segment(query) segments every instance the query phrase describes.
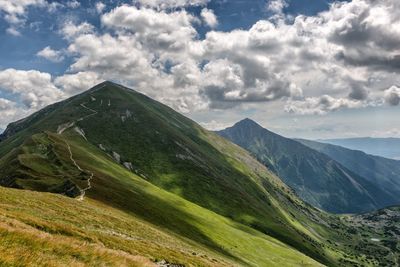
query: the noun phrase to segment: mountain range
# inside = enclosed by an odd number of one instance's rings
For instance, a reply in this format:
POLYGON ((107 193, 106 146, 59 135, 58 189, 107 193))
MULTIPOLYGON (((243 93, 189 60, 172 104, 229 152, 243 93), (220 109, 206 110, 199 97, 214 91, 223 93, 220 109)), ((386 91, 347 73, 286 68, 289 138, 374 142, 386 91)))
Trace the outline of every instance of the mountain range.
POLYGON ((400 204, 400 161, 367 154, 361 151, 348 149, 343 147, 329 144, 306 140, 296 139, 301 143, 326 155, 338 162, 353 172, 358 174, 364 177, 376 187, 384 191, 385 196, 393 202, 387 204, 387 206, 400 204))
MULTIPOLYGON (((0 185, 0 200, 0 265, 47 265, 184 266, 339 266, 395 264, 399 256, 399 247, 393 244, 398 236, 398 225, 389 225, 390 229, 383 231, 369 226, 373 225, 372 217, 341 216, 329 214, 304 202, 276 174, 275 166, 260 163, 250 153, 215 133, 206 130, 193 121, 164 105, 138 92, 111 82, 104 82, 83 93, 47 107, 22 120, 10 124, 0 137, 0 185)), ((360 203, 361 199, 369 200, 368 208, 375 204, 367 195, 369 184, 366 180, 358 195, 354 196, 355 202, 360 203)), ((337 163, 332 163, 332 169, 364 181, 337 163)), ((398 209, 383 211, 397 217, 398 209)), ((337 178, 335 173, 334 178, 347 183, 343 176, 337 178)))
POLYGON ((217 133, 251 152, 254 156, 268 168, 277 174, 287 184, 305 201, 314 206, 333 213, 357 213, 370 211, 392 205, 400 204, 400 162, 372 156, 356 151, 336 148, 336 152, 328 153, 328 145, 323 147, 327 149, 320 149, 315 142, 289 139, 269 131, 250 119, 244 119, 233 126, 217 133))
POLYGON ((400 138, 380 138, 365 137, 361 138, 351 138, 337 139, 333 139, 317 140, 323 143, 327 143, 340 146, 355 150, 359 150, 369 154, 393 159, 400 160, 400 138))

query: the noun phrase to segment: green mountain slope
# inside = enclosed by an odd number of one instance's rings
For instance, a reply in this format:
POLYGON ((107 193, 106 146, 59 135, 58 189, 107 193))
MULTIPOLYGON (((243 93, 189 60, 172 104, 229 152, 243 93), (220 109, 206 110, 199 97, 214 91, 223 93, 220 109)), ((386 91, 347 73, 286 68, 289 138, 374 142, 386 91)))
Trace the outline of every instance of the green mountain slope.
POLYGON ((0 187, 1 198, 0 213, 0 266, 156 266, 156 262, 166 261, 172 263, 179 263, 183 262, 198 266, 230 266, 234 263, 230 260, 189 240, 184 239, 165 229, 160 228, 134 215, 87 198, 83 201, 79 202, 75 199, 56 194, 42 193, 0 187))
POLYGON ((253 121, 246 119, 230 127, 217 133, 251 152, 256 158, 283 179, 288 185, 292 187, 301 198, 311 204, 327 211, 337 213, 353 213, 369 211, 392 204, 391 199, 385 193, 385 192, 362 176, 356 174, 337 162, 327 156, 312 149, 296 141, 275 134, 263 128, 253 121))
MULTIPOLYGON (((262 252, 271 254, 265 260, 265 265, 276 265, 284 260, 292 264, 303 261, 316 265, 314 261, 275 239, 267 236, 250 228, 218 215, 159 188, 130 172, 118 164, 109 160, 107 156, 99 153, 95 147, 82 149, 85 144, 76 136, 59 136, 49 133, 49 137, 55 145, 60 145, 60 155, 68 149, 61 144, 67 140, 76 161, 85 170, 94 172, 95 176, 92 187, 85 195, 84 201, 49 195, 32 195, 15 191, 5 192, 12 196, 11 201, 19 201, 19 197, 24 198, 24 202, 18 205, 13 212, 18 212, 21 207, 24 211, 29 209, 30 220, 37 220, 34 216, 38 215, 42 220, 34 227, 47 232, 68 236, 72 235, 78 240, 104 244, 101 234, 112 235, 115 231, 117 236, 115 243, 127 236, 134 241, 143 239, 145 244, 154 242, 157 238, 155 234, 151 238, 144 236, 130 235, 132 221, 137 224, 137 220, 147 222, 136 231, 144 232, 150 231, 149 227, 160 230, 160 235, 167 234, 175 236, 165 249, 165 244, 155 242, 154 249, 142 247, 138 254, 153 259, 164 259, 169 262, 182 263, 194 262, 198 265, 207 265, 213 262, 212 257, 203 261, 201 255, 206 255, 210 257, 215 254, 227 262, 234 262, 252 265, 262 262, 265 254, 254 253, 257 247, 262 252), (126 219, 119 219, 121 225, 116 229, 113 218, 104 217, 100 214, 86 213, 94 207, 97 212, 114 214, 118 211, 126 217, 134 215, 128 222, 122 222, 126 219), (89 226, 84 222, 87 216, 94 217, 92 224, 102 232, 99 237, 94 233, 86 230, 89 226), (66 213, 55 213, 56 208, 69 211, 66 213), (64 227, 63 218, 67 218, 68 225, 64 227), (112 223, 108 228, 104 228, 104 223, 112 223), (67 229, 70 224, 76 231, 67 229), (43 207, 43 201, 49 208, 43 207), (188 251, 187 247, 195 247, 188 251), (188 242, 193 245, 184 244, 188 242), (42 214, 41 209, 46 213, 42 214)), ((132 253, 131 243, 119 245, 111 243, 106 247, 115 248, 132 253)), ((6 193, 2 198, 2 203, 7 203, 8 198, 6 193)), ((77 181, 77 185, 83 187, 86 181, 77 181)), ((24 223, 26 214, 20 212, 24 223)), ((15 207, 14 203, 9 205, 15 207)))
POLYGON ((8 137, 1 145, 0 150, 3 155, 1 173, 3 180, 2 184, 19 188, 69 194, 83 191, 87 186, 88 180, 93 172, 95 178, 91 182, 91 189, 85 192, 86 196, 147 217, 151 221, 172 229, 182 235, 194 238, 215 248, 220 247, 207 239, 189 224, 186 232, 184 225, 186 220, 168 220, 170 211, 174 207, 166 207, 164 213, 159 213, 157 207, 147 204, 155 202, 148 199, 141 200, 143 205, 134 205, 126 203, 134 194, 129 186, 118 184, 109 178, 99 179, 103 176, 97 173, 99 166, 95 166, 91 169, 83 164, 79 164, 80 168, 75 167, 68 149, 72 142, 65 139, 55 140, 58 136, 73 135, 83 140, 82 149, 74 157, 74 161, 79 161, 79 156, 87 155, 89 146, 93 146, 97 153, 108 155, 109 159, 151 183, 201 206, 240 223, 251 226, 262 232, 280 239, 317 258, 321 253, 315 253, 313 243, 303 244, 301 234, 295 225, 286 219, 278 201, 272 202, 282 191, 275 189, 284 185, 266 170, 255 172, 233 157, 240 156, 257 165, 257 163, 242 151, 203 129, 195 123, 163 105, 131 90, 109 83, 103 83, 87 92, 55 105, 18 123, 18 130, 12 124, 5 132, 8 137), (226 147, 233 156, 218 150, 217 146, 226 147), (60 192, 60 188, 64 188, 65 192, 60 192), (29 156, 31 160, 23 160, 29 156))
MULTIPOLYGON (((284 265, 288 266, 317 265, 321 263, 334 266, 340 263, 376 263, 377 259, 366 260, 365 255, 375 248, 372 241, 363 239, 359 233, 349 233, 349 226, 342 222, 341 218, 323 213, 305 204, 279 179, 245 151, 167 107, 139 93, 109 82, 105 82, 82 94, 51 106, 25 119, 10 125, 3 135, 0 145, 0 180, 3 185, 16 188, 57 193, 66 196, 5 189, 0 197, 1 203, 6 203, 3 216, 25 223, 25 217, 29 215, 32 220, 37 217, 39 222, 36 230, 62 238, 92 235, 82 239, 91 246, 104 246, 108 249, 122 251, 125 256, 141 255, 139 260, 151 260, 164 259, 170 262, 191 265, 218 265, 273 266, 284 265), (156 229, 160 234, 174 236, 169 244, 156 242, 154 237, 138 237, 121 226, 113 226, 113 220, 98 214, 91 214, 95 211, 113 214, 117 212, 129 217, 132 223, 142 222, 144 232, 156 229), (91 228, 83 223, 87 213, 96 218, 93 227, 101 227, 104 221, 111 224, 106 232, 117 231, 115 242, 107 242, 91 233, 91 228), (131 243, 125 241, 126 236, 152 243, 159 249, 131 248, 131 243), (73 234, 63 230, 52 230, 53 225, 64 225, 59 221, 64 221, 76 230, 73 234), (367 249, 355 249, 355 244, 368 243, 367 249), (27 209, 31 203, 39 202, 37 207, 27 209), (70 216, 73 220, 66 220, 64 216, 70 216), (19 194, 25 201, 18 201, 19 194), (185 250, 186 245, 191 249, 185 250)), ((0 243, 9 244, 8 233, 13 232, 21 243, 28 242, 20 231, 26 226, 18 224, 18 229, 6 229, 4 236, 0 238, 0 243)), ((103 259, 93 255, 93 250, 89 256, 76 255, 86 264, 103 259)), ((49 243, 47 256, 51 258, 58 253, 49 243)), ((68 251, 60 260, 71 260, 68 251)), ((17 254, 19 248, 10 246, 10 251, 17 254)), ((8 261, 7 255, 0 254, 0 260, 8 261)), ((30 242, 39 242, 35 238, 29 237, 30 242)), ((392 262, 390 256, 384 261, 392 262)))
POLYGON ((381 188, 385 193, 389 205, 400 205, 400 161, 385 158, 377 156, 370 155, 358 150, 352 150, 342 147, 334 145, 301 139, 296 139, 297 141, 330 157, 338 162, 353 172, 359 174, 367 179, 377 187, 381 188))

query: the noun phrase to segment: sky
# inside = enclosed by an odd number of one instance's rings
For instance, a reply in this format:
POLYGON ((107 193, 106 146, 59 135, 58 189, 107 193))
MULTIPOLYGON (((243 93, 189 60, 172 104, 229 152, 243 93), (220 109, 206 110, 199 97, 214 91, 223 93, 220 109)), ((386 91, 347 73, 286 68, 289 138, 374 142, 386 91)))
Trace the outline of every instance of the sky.
POLYGON ((314 139, 370 136, 377 137, 400 137, 400 76, 400 2, 396 0, 363 0, 341 1, 315 0, 120 0, 101 1, 95 0, 78 1, 73 0, 0 0, 0 132, 11 122, 22 118, 48 105, 88 89, 101 81, 110 80, 132 88, 166 104, 211 130, 223 129, 244 118, 251 118, 270 130, 285 136, 314 139))

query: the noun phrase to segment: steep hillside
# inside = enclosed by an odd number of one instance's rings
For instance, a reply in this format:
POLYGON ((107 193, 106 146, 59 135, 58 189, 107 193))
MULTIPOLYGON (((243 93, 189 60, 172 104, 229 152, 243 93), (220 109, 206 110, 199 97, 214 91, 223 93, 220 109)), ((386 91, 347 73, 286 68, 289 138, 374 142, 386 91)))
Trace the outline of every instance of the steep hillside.
POLYGON ((301 198, 314 206, 330 212, 339 213, 353 213, 369 211, 392 204, 392 200, 380 188, 363 177, 354 173, 339 163, 333 160, 324 154, 318 152, 296 141, 280 136, 265 129, 253 121, 246 119, 239 122, 232 127, 226 129, 218 132, 222 136, 228 139, 251 152, 257 159, 283 179, 284 182, 294 189, 301 198))
POLYGON ((338 162, 353 172, 363 176, 378 187, 385 191, 387 199, 391 201, 388 205, 400 205, 400 161, 385 158, 377 156, 370 155, 358 150, 352 150, 342 147, 334 145, 301 139, 296 140, 307 146, 320 152, 325 154, 338 162))
POLYGON ((0 266, 159 266, 156 264, 162 262, 179 263, 183 262, 198 266, 231 266, 234 262, 187 239, 183 239, 171 232, 153 225, 131 213, 124 212, 88 198, 79 202, 75 199, 56 194, 34 192, 0 187, 1 200, 0 209, 0 266))
POLYGON ((351 138, 337 139, 317 140, 320 142, 327 143, 344 147, 355 150, 359 150, 369 154, 394 159, 400 160, 400 138, 377 138, 366 137, 362 138, 351 138))
MULTIPOLYGON (((281 191, 282 183, 265 169, 255 171, 235 158, 240 156, 256 168, 258 163, 241 150, 215 135, 204 130, 198 125, 167 107, 143 95, 111 83, 106 82, 80 95, 54 105, 8 127, 4 134, 8 136, 0 146, 2 184, 7 186, 66 194, 80 198, 84 195, 103 202, 147 217, 150 221, 179 232, 178 235, 183 235, 219 249, 219 245, 204 238, 202 233, 192 226, 184 227, 185 219, 177 220, 168 219, 178 217, 187 218, 187 215, 178 216, 178 211, 172 213, 174 205, 159 213, 157 208, 147 203, 156 203, 147 199, 139 200, 144 204, 139 206, 127 201, 137 199, 136 191, 131 188, 97 172, 104 163, 88 167, 92 160, 79 164, 79 157, 89 157, 88 152, 95 149, 92 154, 103 154, 127 171, 197 205, 279 239, 323 261, 322 252, 315 253, 316 242, 302 243, 304 233, 286 217, 290 209, 298 209, 294 206, 283 209, 281 205, 293 196, 281 191), (75 153, 68 135, 77 138, 83 142, 75 153), (284 197, 285 201, 277 200, 284 197), (220 151, 226 149, 225 153, 220 151)), ((119 175, 112 175, 120 179, 119 175)))
MULTIPOLYGON (((20 191, 2 189, 1 202, 6 209, 4 215, 40 230, 35 236, 43 232, 57 236, 53 243, 48 244, 51 255, 45 257, 56 257, 59 252, 51 250, 57 247, 57 240, 63 240, 67 243, 70 237, 81 242, 88 242, 93 248, 105 246, 111 249, 128 253, 127 257, 138 255, 154 261, 163 260, 174 263, 191 263, 205 266, 215 264, 234 262, 249 265, 261 264, 265 266, 274 265, 284 261, 294 264, 301 261, 316 265, 317 263, 279 241, 250 228, 218 215, 159 188, 142 179, 116 163, 110 161, 106 155, 101 155, 95 147, 81 152, 84 145, 76 136, 62 137, 50 134, 50 138, 63 149, 61 143, 66 139, 77 163, 88 171, 93 171, 95 175, 92 186, 82 201, 48 194, 36 194, 20 191), (95 201, 93 195, 102 195, 101 201, 95 201), (264 260, 265 253, 270 254, 264 260), (255 251, 256 246, 259 252, 255 251)), ((24 226, 16 225, 16 239, 29 240, 38 246, 36 253, 40 253, 40 241, 30 237, 20 236, 24 226)), ((95 254, 91 257, 81 256, 83 262, 94 264, 95 254)), ((75 254, 71 248, 62 253, 68 258, 68 253, 75 254)), ((18 253, 18 247, 11 247, 10 252, 18 253)), ((9 239, 0 239, 0 243, 7 243, 9 239)), ((77 255, 85 255, 86 251, 82 251, 77 255)), ((99 260, 107 259, 105 254, 99 260)), ((0 254, 0 259, 8 256, 0 254)), ((78 184, 84 186, 85 180, 78 184)), ((118 260, 113 265, 118 266, 118 260)), ((125 259, 119 256, 120 261, 125 259)))
MULTIPOLYGON (((35 249, 41 244, 34 236, 26 237, 23 232, 26 215, 32 220, 37 217, 38 223, 36 236, 40 236, 43 232, 63 238, 80 234, 90 246, 100 246, 123 251, 122 256, 140 255, 139 260, 159 260, 188 265, 217 265, 276 266, 319 265, 318 262, 330 265, 361 263, 376 264, 378 257, 367 261, 366 255, 371 250, 355 249, 356 244, 364 243, 375 248, 372 241, 363 239, 359 233, 348 233, 349 227, 337 217, 326 214, 305 204, 278 178, 244 150, 213 133, 205 130, 195 123, 169 108, 137 92, 109 82, 105 82, 84 93, 51 106, 25 119, 10 125, 4 133, 0 146, 0 180, 3 185, 15 188, 57 193, 66 196, 5 189, 0 197, 1 203, 5 203, 3 216, 17 220, 15 228, 6 228, 0 242, 10 245, 9 233, 16 233, 16 239, 37 244, 32 249, 36 254, 41 252, 35 249), (87 213, 80 210, 84 207, 91 215, 94 210, 108 214, 109 210, 131 217, 132 223, 143 222, 143 233, 156 229, 162 235, 172 235, 171 243, 155 242, 156 249, 137 248, 124 239, 142 240, 152 243, 154 238, 139 236, 120 226, 109 225, 105 232, 115 231, 116 242, 106 241, 91 234, 91 227, 83 223, 87 213), (63 220, 76 230, 72 233, 61 229, 53 230, 63 220), (20 191, 24 202, 18 199, 20 191), (72 218, 66 221, 65 214, 72 218)), ((69 255, 75 255, 85 263, 95 264, 95 260, 103 261, 91 252, 90 256, 83 256, 69 247, 60 260, 70 261, 69 255)), ((113 219, 94 214, 96 223, 93 227, 101 228, 104 222, 113 223, 113 219)), ((18 254, 19 246, 11 246, 8 254, 0 253, 0 260, 10 262, 9 254, 18 254)), ((45 253, 51 261, 58 253, 50 243, 45 253)), ((389 255, 384 261, 393 262, 389 255)))

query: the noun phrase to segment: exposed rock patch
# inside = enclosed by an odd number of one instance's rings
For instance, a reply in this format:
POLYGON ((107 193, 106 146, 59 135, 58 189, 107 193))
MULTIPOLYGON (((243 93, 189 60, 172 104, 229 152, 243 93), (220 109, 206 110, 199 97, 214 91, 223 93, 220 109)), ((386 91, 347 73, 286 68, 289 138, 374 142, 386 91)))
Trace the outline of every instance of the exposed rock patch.
POLYGON ((123 162, 123 166, 129 170, 132 171, 134 170, 133 166, 131 162, 123 162))
POLYGON ((112 152, 112 156, 116 162, 117 161, 119 164, 121 161, 121 157, 117 152, 113 151, 112 152))
POLYGON ((87 139, 85 135, 85 132, 83 131, 84 130, 78 127, 74 127, 74 131, 78 133, 80 135, 87 141, 87 139))
POLYGON ((175 263, 169 263, 169 262, 165 260, 160 260, 162 261, 158 261, 157 264, 158 266, 163 267, 183 267, 186 265, 175 263))
POLYGON ((65 130, 71 127, 76 123, 74 122, 67 122, 69 123, 65 123, 58 126, 57 131, 58 134, 62 134, 65 130))

